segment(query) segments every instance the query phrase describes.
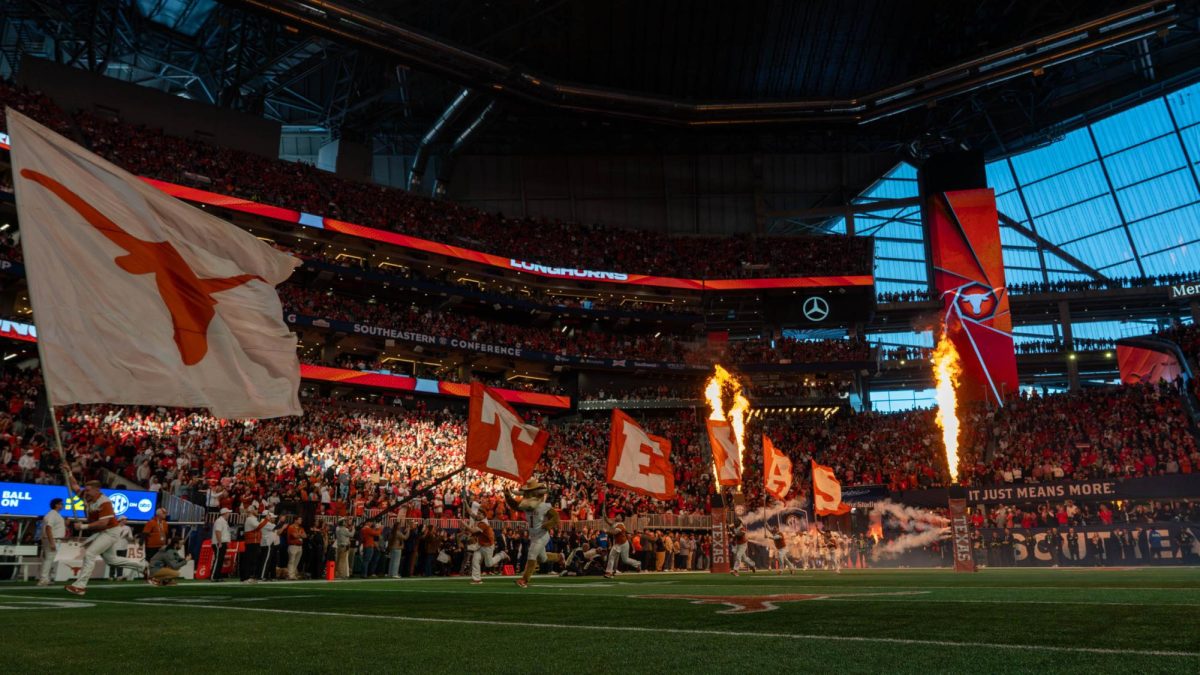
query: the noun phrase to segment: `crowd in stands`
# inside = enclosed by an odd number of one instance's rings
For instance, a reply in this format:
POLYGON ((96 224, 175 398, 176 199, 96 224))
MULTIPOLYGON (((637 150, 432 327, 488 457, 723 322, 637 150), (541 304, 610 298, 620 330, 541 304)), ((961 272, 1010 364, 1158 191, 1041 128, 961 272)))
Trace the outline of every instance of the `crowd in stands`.
POLYGON ((159 130, 115 121, 86 111, 75 114, 74 120, 93 150, 129 170, 142 175, 369 226, 552 266, 694 278, 812 275, 870 274, 872 243, 869 238, 828 236, 817 238, 779 237, 672 237, 662 234, 531 218, 511 218, 444 201, 430 199, 398 189, 346 180, 303 163, 292 163, 166 135, 159 130))
POLYGON ((1156 336, 1169 340, 1178 344, 1185 357, 1190 360, 1193 367, 1200 365, 1200 326, 1193 324, 1182 324, 1157 332, 1156 336))
POLYGON ((1013 294, 1056 293, 1065 293, 1095 290, 1138 288, 1173 285, 1195 280, 1199 277, 1195 272, 1161 275, 1150 275, 1134 277, 1115 277, 1103 280, 1095 279, 1061 280, 1046 282, 1035 282, 1015 284, 1011 283, 1007 286, 1009 292, 1013 294))
POLYGON ((788 338, 732 342, 717 353, 690 347, 675 335, 622 334, 609 331, 586 330, 580 327, 526 327, 459 313, 440 312, 416 306, 363 300, 289 284, 279 287, 279 293, 285 312, 320 318, 364 324, 384 328, 399 328, 429 335, 511 347, 557 355, 699 364, 707 365, 718 359, 739 363, 780 363, 866 361, 870 355, 870 346, 857 340, 796 340, 788 338))
POLYGON ((276 246, 301 258, 332 264, 344 268, 347 275, 360 270, 373 271, 399 279, 424 281, 455 289, 480 292, 493 296, 516 299, 544 306, 551 309, 616 310, 626 312, 641 312, 657 315, 698 314, 701 310, 680 300, 673 302, 649 301, 615 294, 595 293, 588 295, 572 295, 565 291, 560 292, 481 278, 473 281, 460 270, 440 268, 424 270, 420 268, 393 264, 382 267, 365 257, 353 256, 332 249, 292 249, 276 246))
POLYGON ((883 304, 891 303, 914 302, 921 302, 933 300, 937 298, 937 294, 931 290, 914 290, 910 291, 898 291, 877 293, 877 302, 883 304))
MULTIPOLYGON (((1015 349, 1018 354, 1032 354, 1061 353, 1067 350, 1065 344, 1060 340, 1035 340, 1023 339, 1015 343, 1015 349)), ((1096 351, 1113 349, 1115 345, 1115 339, 1072 338, 1074 351, 1096 351)))
POLYGON ((1173 522, 1200 522, 1200 501, 1140 501, 1124 500, 1097 502, 1068 500, 1056 502, 990 505, 982 509, 976 509, 972 515, 972 523, 976 528, 985 527, 1016 529, 1084 527, 1106 525, 1160 523, 1173 522))
POLYGON ((460 313, 438 312, 412 305, 398 307, 389 303, 356 300, 348 297, 284 284, 279 289, 285 312, 389 328, 400 328, 429 335, 514 347, 544 353, 602 358, 627 358, 658 361, 682 362, 685 350, 683 343, 670 336, 624 335, 606 331, 590 331, 579 329, 560 330, 547 327, 528 327, 491 321, 460 313))
POLYGON ((960 444, 961 480, 973 484, 1010 484, 1072 479, 1124 478, 1200 471, 1200 454, 1177 387, 1165 384, 1097 388, 1050 396, 1029 395, 1009 401, 1002 409, 979 408, 966 412, 960 444))
POLYGON ((893 361, 927 360, 932 357, 933 349, 928 347, 908 346, 891 346, 879 348, 880 360, 893 361))
POLYGON ((772 340, 757 340, 735 341, 729 342, 725 351, 734 363, 815 363, 853 361, 867 361, 871 357, 871 346, 864 341, 856 339, 836 340, 799 340, 785 337, 772 340))

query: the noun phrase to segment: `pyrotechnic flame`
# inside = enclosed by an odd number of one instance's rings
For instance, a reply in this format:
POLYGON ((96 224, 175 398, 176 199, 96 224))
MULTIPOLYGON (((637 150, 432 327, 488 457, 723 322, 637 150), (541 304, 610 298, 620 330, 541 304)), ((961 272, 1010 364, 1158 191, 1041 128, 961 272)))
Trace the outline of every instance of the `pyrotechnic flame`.
MULTIPOLYGON (((720 365, 716 365, 714 374, 708 381, 705 388, 705 396, 710 408, 710 420, 729 421, 741 461, 744 467, 745 448, 744 443, 745 417, 750 407, 749 401, 742 393, 743 388, 740 381, 720 365), (732 402, 728 410, 724 410, 723 393, 727 389, 731 392, 732 402)), ((714 461, 713 470, 714 480, 719 480, 719 470, 714 461)))
POLYGON ((933 355, 933 362, 936 386, 936 398, 938 406, 936 420, 943 433, 943 440, 947 462, 952 482, 957 483, 959 466, 958 450, 960 423, 957 413, 956 383, 961 371, 960 359, 953 343, 944 332, 940 337, 933 355))
POLYGON ((882 525, 880 521, 876 521, 871 523, 867 534, 877 543, 881 540, 883 536, 882 525))

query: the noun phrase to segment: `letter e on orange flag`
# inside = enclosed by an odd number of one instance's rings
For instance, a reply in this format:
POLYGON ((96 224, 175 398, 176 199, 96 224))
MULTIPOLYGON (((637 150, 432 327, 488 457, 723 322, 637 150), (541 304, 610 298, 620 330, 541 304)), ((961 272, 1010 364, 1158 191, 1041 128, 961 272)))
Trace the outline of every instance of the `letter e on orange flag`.
POLYGON ((478 382, 471 384, 466 461, 467 467, 524 483, 531 477, 544 449, 549 436, 548 432, 526 423, 496 392, 478 382))
POLYGON ((670 460, 671 444, 667 438, 650 435, 624 412, 614 408, 610 436, 610 448, 608 458, 607 479, 609 483, 642 494, 662 500, 672 499, 675 495, 674 474, 670 460))

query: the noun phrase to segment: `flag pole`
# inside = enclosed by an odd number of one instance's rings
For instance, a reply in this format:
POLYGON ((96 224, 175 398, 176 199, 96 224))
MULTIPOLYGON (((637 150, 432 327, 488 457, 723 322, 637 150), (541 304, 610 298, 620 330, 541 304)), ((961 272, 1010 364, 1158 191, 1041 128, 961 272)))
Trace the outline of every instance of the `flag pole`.
POLYGON ((466 470, 466 464, 438 478, 433 482, 428 485, 419 488, 415 490, 408 496, 396 501, 384 509, 380 515, 386 515, 394 510, 424 494, 429 492, 439 485, 456 476, 466 470))
MULTIPOLYGON (((70 504, 70 498, 73 493, 72 486, 74 482, 63 444, 61 432, 49 382, 50 378, 46 366, 47 361, 42 340, 38 338, 35 342, 38 355, 39 366, 43 380, 43 385, 50 414, 55 447, 59 456, 61 469, 68 498, 64 504, 70 504)), ((15 138, 10 138, 10 144, 14 160, 19 153, 14 151, 20 147, 20 134, 14 134, 15 138)), ((30 309, 34 310, 34 303, 33 283, 28 283, 30 309)), ((21 191, 19 187, 20 181, 13 180, 14 196, 21 191)), ((11 108, 6 107, 4 112, 6 119, 11 117, 11 108)), ((22 253, 25 240, 22 238, 22 253)))

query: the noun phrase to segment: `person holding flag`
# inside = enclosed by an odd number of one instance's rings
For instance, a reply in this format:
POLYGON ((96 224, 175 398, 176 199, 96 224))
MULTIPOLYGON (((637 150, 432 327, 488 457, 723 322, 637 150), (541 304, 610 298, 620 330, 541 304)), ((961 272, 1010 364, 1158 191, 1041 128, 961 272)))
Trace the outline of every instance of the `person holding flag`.
POLYGON ((69 487, 84 501, 86 520, 76 522, 76 527, 82 536, 90 535, 84 552, 83 563, 74 582, 64 588, 69 592, 81 596, 86 594, 87 586, 98 559, 102 558, 111 567, 136 570, 149 582, 148 566, 146 560, 135 560, 117 556, 115 550, 121 541, 118 533, 122 525, 115 515, 112 503, 101 491, 99 480, 88 481, 82 491, 72 476, 69 487))
POLYGON ((611 543, 608 552, 605 578, 613 578, 618 572, 620 563, 632 567, 638 571, 642 570, 641 563, 631 558, 629 554, 630 550, 629 537, 624 523, 619 521, 614 522, 605 516, 604 521, 607 534, 611 543))
POLYGON ((482 584, 482 567, 492 568, 509 560, 508 554, 502 551, 498 555, 494 553, 496 540, 494 530, 480 511, 480 506, 477 502, 471 504, 470 516, 466 524, 466 528, 469 538, 468 551, 471 557, 471 584, 475 585, 482 584))
MULTIPOLYGON (((265 418, 302 414, 299 398, 300 375, 296 336, 287 328, 275 286, 286 280, 301 262, 232 224, 163 193, 133 175, 10 108, 6 112, 14 188, 30 301, 37 318, 39 357, 58 453, 67 467, 55 410, 56 406, 99 403, 204 408, 218 418, 265 418)), ((79 528, 91 536, 79 576, 66 590, 83 595, 97 559, 146 573, 148 563, 115 556, 117 522, 111 503, 91 481, 81 492, 73 476, 66 475, 67 488, 83 494, 88 518, 79 528)))
MULTIPOLYGON (((539 564, 562 561, 563 555, 545 551, 550 539, 550 533, 560 522, 559 514, 546 499, 550 488, 532 477, 533 471, 543 452, 549 437, 548 432, 525 422, 498 392, 477 381, 472 383, 468 414, 468 429, 465 467, 524 483, 519 500, 505 488, 504 497, 509 508, 524 513, 529 531, 529 547, 522 576, 515 581, 519 587, 526 588, 539 564)), ((475 553, 483 563, 483 527, 475 534, 482 550, 472 552, 472 583, 476 582, 475 553)), ((495 544, 493 532, 490 541, 495 544)))
POLYGON ((784 568, 788 569, 790 574, 794 574, 796 568, 788 552, 786 537, 780 528, 772 528, 769 524, 766 528, 773 545, 772 554, 776 559, 777 565, 777 574, 782 575, 784 568))
MULTIPOLYGON (((670 500, 675 498, 674 468, 670 460, 671 442, 666 438, 649 434, 626 413, 614 407, 612 414, 607 472, 607 483, 659 500, 670 500)), ((605 577, 612 578, 623 564, 641 570, 642 564, 630 557, 630 541, 624 523, 612 521, 605 516, 606 531, 610 541, 605 577)))
POLYGON ((549 532, 560 524, 560 515, 547 500, 549 487, 533 478, 520 488, 521 499, 517 499, 506 489, 504 493, 506 502, 511 509, 523 512, 526 518, 529 532, 529 545, 525 567, 522 576, 515 581, 520 588, 528 588, 529 581, 540 565, 548 562, 555 563, 563 561, 564 557, 558 553, 548 553, 546 549, 551 537, 549 532))
POLYGON ((740 576, 739 569, 744 564, 753 574, 757 571, 754 563, 747 554, 748 546, 748 532, 744 523, 739 519, 737 519, 732 533, 734 544, 734 559, 731 571, 731 575, 740 576))

